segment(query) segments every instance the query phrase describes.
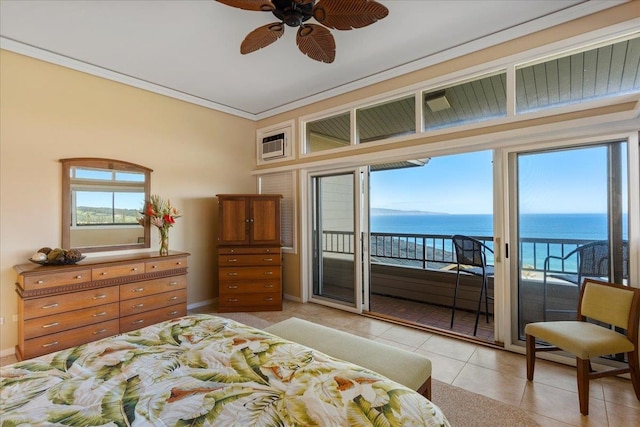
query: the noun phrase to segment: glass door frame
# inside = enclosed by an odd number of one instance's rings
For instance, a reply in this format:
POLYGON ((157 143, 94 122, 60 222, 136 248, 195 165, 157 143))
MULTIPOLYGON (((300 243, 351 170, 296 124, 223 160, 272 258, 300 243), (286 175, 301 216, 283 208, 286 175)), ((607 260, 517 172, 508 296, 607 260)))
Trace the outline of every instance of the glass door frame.
POLYGON ((348 167, 336 169, 326 169, 314 171, 301 171, 301 177, 303 184, 301 188, 303 202, 301 207, 303 222, 301 237, 305 255, 302 259, 301 273, 307 284, 302 286, 302 302, 311 302, 359 314, 368 310, 369 302, 369 255, 368 246, 369 242, 368 215, 368 167, 348 167), (353 174, 354 238, 354 302, 353 306, 326 298, 315 297, 313 291, 314 255, 313 240, 313 224, 314 214, 312 210, 315 205, 313 198, 315 197, 313 183, 315 178, 325 177, 348 174, 353 174))
MULTIPOLYGON (((517 167, 515 166, 517 155, 521 153, 550 150, 562 148, 583 148, 588 145, 596 145, 610 141, 626 141, 628 146, 627 161, 628 185, 628 214, 629 262, 629 286, 639 287, 640 267, 640 192, 636 191, 640 185, 640 150, 639 135, 635 133, 613 133, 592 137, 547 141, 538 143, 516 144, 497 150, 496 157, 496 173, 503 176, 502 200, 501 207, 502 217, 500 233, 504 238, 505 257, 508 257, 502 266, 505 279, 503 313, 505 321, 502 325, 505 329, 503 335, 505 348, 515 352, 524 353, 524 341, 514 339, 514 328, 517 329, 518 305, 517 280, 512 275, 519 274, 517 251, 517 167), (514 255, 510 257, 508 252, 514 255)), ((547 357, 551 360, 564 362, 565 357, 553 354, 546 354, 540 357, 547 357)))

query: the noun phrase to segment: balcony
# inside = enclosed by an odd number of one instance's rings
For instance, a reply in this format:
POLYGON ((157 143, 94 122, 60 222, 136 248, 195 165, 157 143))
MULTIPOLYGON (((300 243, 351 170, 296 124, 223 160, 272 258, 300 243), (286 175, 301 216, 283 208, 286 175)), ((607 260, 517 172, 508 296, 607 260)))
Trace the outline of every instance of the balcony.
MULTIPOLYGON (((456 271, 455 253, 450 235, 383 233, 371 233, 370 255, 371 259, 370 280, 370 312, 379 315, 460 335, 472 336, 480 289, 478 277, 465 274, 461 277, 454 327, 450 328, 451 308, 455 283, 456 271)), ((591 240, 562 239, 522 238, 519 243, 521 259, 518 295, 518 327, 520 336, 526 323, 543 320, 543 284, 544 262, 548 255, 563 256, 591 240)), ((343 272, 352 266, 346 255, 353 255, 354 243, 353 233, 336 231, 325 231, 323 235, 325 287, 331 286, 333 295, 348 294, 353 287, 343 272)), ((550 279, 547 283, 547 306, 571 309, 577 306, 578 288, 566 282, 550 279)), ((475 338, 494 343, 492 315, 488 324, 483 311, 475 338)), ((569 259, 550 266, 553 273, 575 273, 577 269, 576 261, 569 259)), ((489 236, 471 236, 482 241, 493 250, 493 238, 489 236)), ((575 318, 573 313, 554 314, 553 320, 575 318)), ((489 295, 493 296, 493 278, 489 279, 489 295)), ((493 254, 488 253, 488 264, 494 264, 493 254)), ((493 314, 493 302, 489 301, 489 312, 493 314)))

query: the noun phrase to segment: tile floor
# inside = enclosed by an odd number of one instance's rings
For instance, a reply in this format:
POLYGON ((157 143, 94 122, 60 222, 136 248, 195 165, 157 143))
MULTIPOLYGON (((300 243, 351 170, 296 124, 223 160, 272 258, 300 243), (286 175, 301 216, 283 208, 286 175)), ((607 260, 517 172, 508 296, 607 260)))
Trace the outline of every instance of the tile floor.
MULTIPOLYGON (((520 408, 528 412, 544 427, 586 426, 601 427, 623 427, 640 425, 640 403, 636 398, 629 380, 621 378, 604 378, 591 382, 590 416, 581 416, 579 412, 574 368, 541 360, 537 360, 535 380, 531 383, 526 380, 525 356, 475 343, 427 332, 377 319, 350 313, 316 304, 303 304, 285 300, 283 312, 228 313, 220 314, 232 318, 241 316, 244 323, 261 328, 294 316, 426 355, 433 363, 432 378, 480 394, 520 408)), ((215 305, 191 310, 190 313, 215 313, 215 305)), ((1 357, 0 364, 4 365, 15 362, 15 357, 1 357)))
MULTIPOLYGON (((244 322, 260 328, 294 316, 423 354, 431 359, 433 365, 432 378, 492 398, 528 411, 544 427, 585 426, 612 427, 640 426, 640 401, 636 400, 630 380, 621 378, 605 378, 591 381, 590 416, 581 416, 579 412, 575 372, 575 368, 542 360, 537 360, 535 379, 531 384, 526 379, 525 356, 471 342, 431 333, 369 317, 350 313, 316 304, 303 304, 285 300, 283 312, 259 312, 242 314, 244 322)), ((190 312, 215 313, 215 307, 203 307, 190 312)), ((235 313, 221 314, 233 318, 235 313)))

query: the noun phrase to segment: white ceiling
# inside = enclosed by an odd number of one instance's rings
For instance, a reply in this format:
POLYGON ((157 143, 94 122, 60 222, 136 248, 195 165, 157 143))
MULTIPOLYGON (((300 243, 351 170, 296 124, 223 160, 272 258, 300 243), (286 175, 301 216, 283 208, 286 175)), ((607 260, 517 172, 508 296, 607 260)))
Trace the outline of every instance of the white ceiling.
POLYGON ((0 46, 4 48, 248 118, 261 118, 455 56, 617 5, 625 1, 535 0, 502 0, 490 1, 468 0, 380 0, 389 10, 388 17, 368 27, 347 31, 330 30, 336 39, 336 58, 333 64, 318 63, 299 52, 295 42, 295 28, 286 28, 284 36, 272 45, 248 55, 240 55, 239 47, 246 34, 255 28, 277 20, 271 13, 240 10, 211 0, 128 0, 70 0, 33 1, 29 0, 0 0, 0 46))

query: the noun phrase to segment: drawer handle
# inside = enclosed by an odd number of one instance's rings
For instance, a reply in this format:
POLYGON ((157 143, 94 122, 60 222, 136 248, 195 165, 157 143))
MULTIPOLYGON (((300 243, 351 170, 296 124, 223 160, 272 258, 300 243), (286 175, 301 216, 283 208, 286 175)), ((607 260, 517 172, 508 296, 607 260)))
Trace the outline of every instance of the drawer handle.
POLYGON ((228 259, 227 262, 236 262, 239 260, 235 258, 231 258, 233 259, 228 259))
POLYGON ((104 311, 101 312, 93 314, 93 317, 97 317, 104 316, 108 313, 104 311))
POLYGON ((142 287, 138 288, 136 288, 131 291, 133 292, 143 292, 144 290, 144 288, 142 287))
POLYGON ((103 276, 107 275, 107 272, 101 272, 100 274, 103 276))
POLYGON ((140 324, 144 323, 144 319, 138 319, 140 320, 132 321, 131 324, 140 324))
POLYGON ((182 265, 182 263, 183 262, 179 261, 175 263, 178 265, 182 265))
POLYGON ((93 332, 92 334, 95 335, 102 334, 107 332, 107 330, 103 328, 103 329, 98 330, 93 332))
POLYGON ((48 328, 56 326, 60 325, 59 324, 59 322, 52 322, 52 323, 44 325, 42 325, 42 328, 48 328))
POLYGON ((229 284, 228 289, 236 289, 239 287, 236 285, 230 285, 229 284))
POLYGON ((228 302, 238 302, 238 299, 236 298, 232 298, 234 299, 228 299, 228 302))
POLYGON ((152 265, 152 269, 154 269, 158 267, 157 265, 152 265))
POLYGON ((58 341, 54 341, 46 344, 43 344, 41 347, 45 348, 55 346, 56 346, 60 343, 58 341))
POLYGON ((273 261, 273 258, 264 258, 263 261, 269 262, 273 261))
POLYGON ((35 283, 39 284, 43 284, 44 282, 44 280, 39 280, 35 283))
POLYGON ((176 286, 178 283, 179 282, 173 281, 171 282, 169 282, 168 286, 176 286))
POLYGON ((51 304, 42 306, 41 308, 45 309, 54 308, 58 307, 60 305, 57 303, 53 303, 51 304))
POLYGON ((266 284, 265 283, 264 288, 272 288, 275 286, 272 284, 266 284))
POLYGON ((168 313, 167 312, 167 316, 173 316, 179 313, 177 312, 179 311, 172 311, 168 313))
POLYGON ((92 299, 96 300, 99 299, 103 299, 107 297, 107 295, 105 294, 98 294, 100 295, 95 295, 92 299))
POLYGON ((133 308, 140 308, 144 307, 144 303, 141 303, 133 305, 132 309, 133 308))
POLYGON ((272 271, 268 271, 263 274, 267 275, 271 275, 274 273, 272 271))
POLYGON ((177 296, 173 296, 169 298, 168 297, 168 301, 170 301, 177 300, 178 298, 177 296))
POLYGON ((136 271, 139 269, 136 267, 134 267, 130 270, 132 271, 136 271))
POLYGON ((236 272, 231 272, 227 274, 230 276, 237 276, 238 273, 236 272))
POLYGON ((273 301, 273 297, 268 297, 264 299, 266 300, 264 301, 273 301))
POLYGON ((74 277, 77 279, 82 279, 82 275, 78 275, 74 277))

